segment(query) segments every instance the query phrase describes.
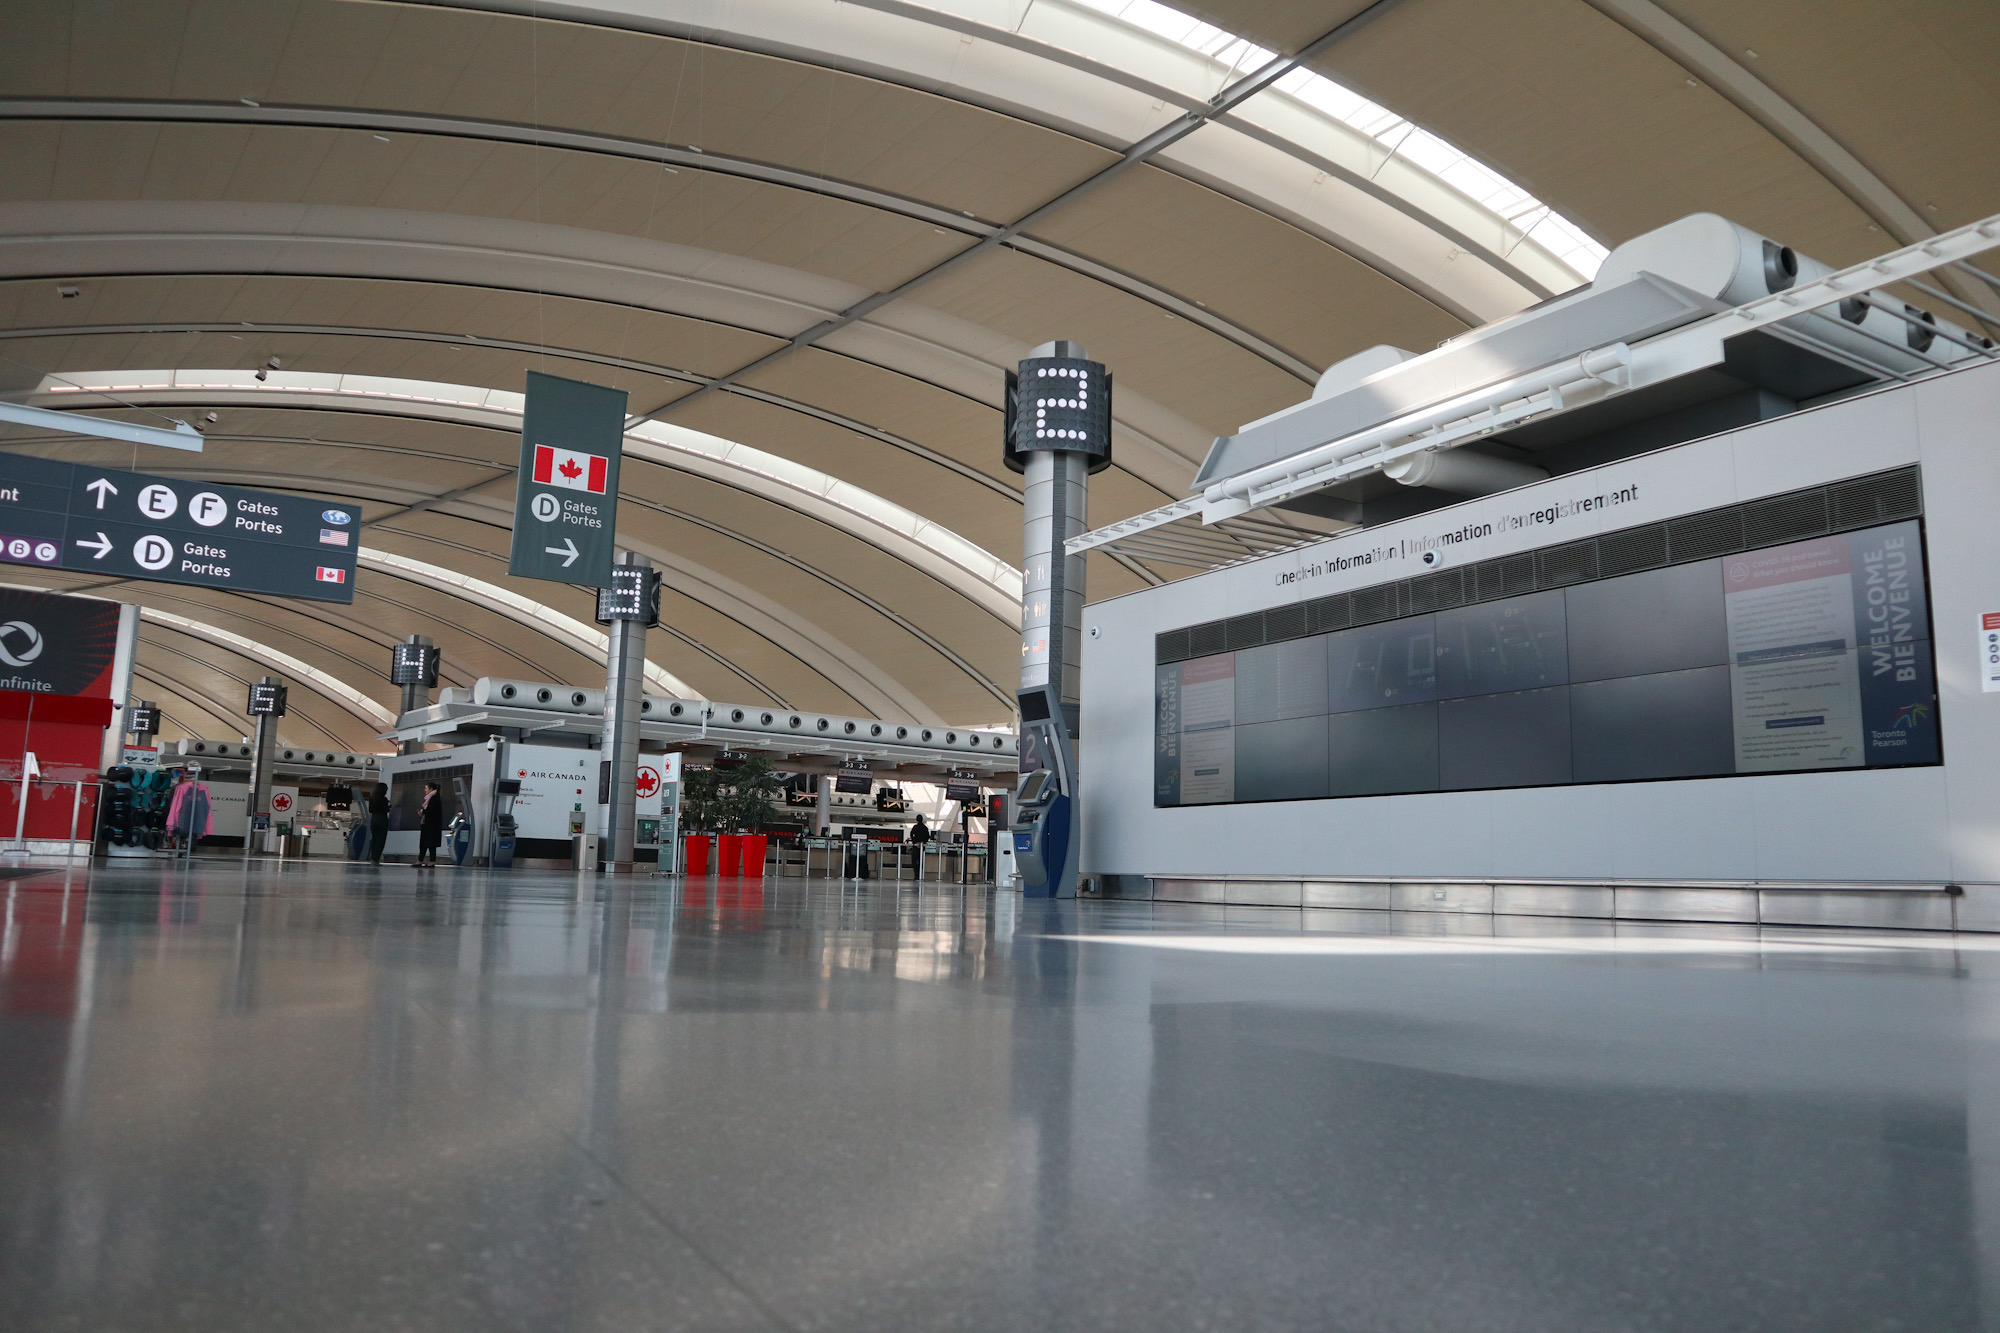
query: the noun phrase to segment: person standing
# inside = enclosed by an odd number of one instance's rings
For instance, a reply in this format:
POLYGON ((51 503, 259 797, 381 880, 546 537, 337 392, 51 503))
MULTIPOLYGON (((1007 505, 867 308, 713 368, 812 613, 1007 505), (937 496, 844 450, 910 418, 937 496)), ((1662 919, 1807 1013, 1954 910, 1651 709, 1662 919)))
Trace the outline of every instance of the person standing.
POLYGON ((378 783, 366 802, 369 822, 368 859, 371 864, 380 867, 389 830, 390 800, 387 783, 378 783))
POLYGON ((442 840, 444 822, 440 786, 434 780, 425 784, 424 795, 419 817, 420 844, 417 864, 419 868, 436 868, 438 851, 442 840))

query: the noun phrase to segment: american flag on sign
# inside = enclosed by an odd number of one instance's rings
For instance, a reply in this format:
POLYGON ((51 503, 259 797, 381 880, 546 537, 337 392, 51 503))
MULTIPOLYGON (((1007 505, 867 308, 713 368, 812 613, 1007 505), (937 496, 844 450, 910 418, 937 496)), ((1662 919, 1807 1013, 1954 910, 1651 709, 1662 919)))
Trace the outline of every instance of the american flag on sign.
POLYGON ((601 494, 606 493, 608 480, 608 459, 602 456, 540 445, 535 448, 534 479, 537 483, 601 494))
POLYGON ((316 581, 327 583, 340 584, 346 582, 346 571, 338 567, 316 567, 316 581))

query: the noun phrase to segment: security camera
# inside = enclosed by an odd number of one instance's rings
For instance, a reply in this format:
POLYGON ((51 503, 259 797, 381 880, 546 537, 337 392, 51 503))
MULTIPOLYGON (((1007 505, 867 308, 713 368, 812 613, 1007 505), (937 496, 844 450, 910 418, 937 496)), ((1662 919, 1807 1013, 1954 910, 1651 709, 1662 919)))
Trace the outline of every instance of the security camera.
POLYGON ((1442 554, 1435 550, 1423 552, 1422 561, 1423 565, 1434 567, 1442 563, 1442 554))
POLYGON ((280 369, 282 364, 281 359, 276 356, 272 356, 267 360, 266 364, 268 368, 273 370, 280 369))
POLYGON ((214 411, 210 411, 205 414, 204 420, 208 423, 213 424, 219 422, 219 413, 214 411))

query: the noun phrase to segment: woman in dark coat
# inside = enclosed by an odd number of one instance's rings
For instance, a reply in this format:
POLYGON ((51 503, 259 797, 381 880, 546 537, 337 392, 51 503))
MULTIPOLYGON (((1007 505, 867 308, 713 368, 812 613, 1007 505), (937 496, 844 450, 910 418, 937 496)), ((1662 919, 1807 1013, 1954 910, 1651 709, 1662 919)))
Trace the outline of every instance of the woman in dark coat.
POLYGON ((436 782, 426 782, 419 820, 419 832, 420 838, 418 867, 436 868, 437 855, 442 839, 444 821, 440 788, 436 782))
POLYGON ((390 813, 389 788, 386 783, 378 783, 366 802, 369 820, 368 857, 371 864, 380 866, 389 830, 389 817, 390 813))

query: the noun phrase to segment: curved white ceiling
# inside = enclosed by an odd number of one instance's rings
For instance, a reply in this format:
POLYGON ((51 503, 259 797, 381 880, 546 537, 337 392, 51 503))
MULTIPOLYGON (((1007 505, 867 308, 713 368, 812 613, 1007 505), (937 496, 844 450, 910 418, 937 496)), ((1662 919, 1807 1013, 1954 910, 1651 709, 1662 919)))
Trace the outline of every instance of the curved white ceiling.
MULTIPOLYGON (((1110 0, 1102 7, 1069 0, 871 0, 810 4, 787 0, 532 0, 456 0, 457 5, 682 35, 867 74, 999 110, 1106 144, 1131 144, 1261 64, 1272 53, 1149 0, 1110 0)), ((1475 323, 1493 319, 1588 280, 1604 250, 1579 227, 1485 165, 1314 72, 1300 70, 1161 154, 1158 160, 1322 236, 1475 323)))
POLYGON ((143 622, 170 628, 241 655, 312 690, 372 727, 385 730, 394 724, 395 714, 341 679, 294 656, 243 635, 173 613, 142 606, 140 613, 143 622))
MULTIPOLYGON (((29 201, 0 202, 0 277, 148 274, 247 273, 399 280, 495 287, 657 310, 790 339, 869 294, 853 284, 697 247, 505 218, 359 206, 153 200, 29 201)), ((894 371, 986 405, 999 407, 999 370, 1026 356, 1028 345, 916 302, 897 302, 823 340, 824 349, 894 371)), ((1155 486, 1164 497, 1178 497, 1212 442, 1213 433, 1123 385, 1114 410, 1115 466, 1155 486)))

